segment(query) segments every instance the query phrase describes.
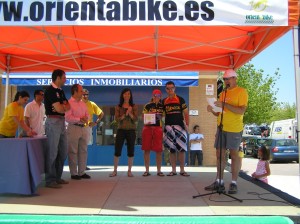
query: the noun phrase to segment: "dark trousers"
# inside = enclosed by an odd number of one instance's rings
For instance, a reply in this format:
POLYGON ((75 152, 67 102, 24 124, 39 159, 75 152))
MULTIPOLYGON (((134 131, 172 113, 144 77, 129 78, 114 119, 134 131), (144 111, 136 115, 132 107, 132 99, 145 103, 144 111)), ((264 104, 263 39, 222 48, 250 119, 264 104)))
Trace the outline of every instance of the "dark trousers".
POLYGON ((127 156, 130 157, 134 157, 134 147, 136 136, 136 131, 134 130, 130 130, 118 129, 117 132, 115 144, 115 154, 113 154, 117 157, 120 157, 121 155, 123 145, 126 138, 127 148, 127 156))
POLYGON ((190 153, 190 164, 191 166, 195 166, 196 165, 195 163, 197 157, 198 165, 198 166, 202 166, 203 156, 202 150, 191 150, 190 153))

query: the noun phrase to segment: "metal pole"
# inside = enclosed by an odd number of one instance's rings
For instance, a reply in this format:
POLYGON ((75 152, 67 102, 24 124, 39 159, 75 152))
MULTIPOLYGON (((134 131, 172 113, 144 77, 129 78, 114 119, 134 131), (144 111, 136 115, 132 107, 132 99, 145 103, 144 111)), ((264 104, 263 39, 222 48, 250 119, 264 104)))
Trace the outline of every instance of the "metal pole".
POLYGON ((6 108, 8 104, 8 96, 9 80, 10 64, 10 55, 7 55, 7 61, 6 65, 7 63, 6 76, 6 80, 5 95, 5 103, 4 108, 6 108))
MULTIPOLYGON (((296 106, 297 112, 296 116, 297 122, 297 134, 298 146, 300 149, 300 142, 299 138, 300 124, 299 120, 300 116, 300 74, 299 56, 300 46, 299 42, 300 30, 300 25, 299 23, 297 27, 296 25, 293 29, 293 34, 294 52, 294 63, 295 71, 296 97, 296 106)), ((300 172, 300 164, 299 166, 299 174, 300 172)), ((298 159, 300 160, 300 154, 298 159)))

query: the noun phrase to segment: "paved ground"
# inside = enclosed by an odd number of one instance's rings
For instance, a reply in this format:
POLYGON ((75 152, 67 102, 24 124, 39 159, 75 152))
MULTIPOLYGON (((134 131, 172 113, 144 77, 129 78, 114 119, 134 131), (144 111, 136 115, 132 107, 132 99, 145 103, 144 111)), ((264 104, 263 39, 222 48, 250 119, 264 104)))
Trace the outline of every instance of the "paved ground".
MULTIPOLYGON (((271 175, 268 177, 269 181, 269 185, 270 185, 299 199, 300 199, 300 183, 299 168, 300 168, 299 164, 295 163, 271 163, 270 165, 271 175)), ((245 158, 244 157, 243 162, 242 170, 249 175, 250 175, 255 171, 257 162, 257 159, 251 158, 245 158)))
MULTIPOLYGON (((204 191, 203 188, 214 180, 216 173, 215 167, 187 167, 186 171, 190 173, 191 177, 185 177, 178 175, 171 177, 158 177, 153 166, 150 170, 152 175, 148 177, 143 177, 144 167, 133 167, 134 178, 127 177, 127 167, 120 167, 117 177, 112 178, 107 176, 113 171, 111 166, 106 167, 93 167, 89 172, 92 177, 92 180, 70 180, 70 175, 67 168, 65 167, 64 178, 70 181, 69 185, 64 185, 62 189, 54 189, 44 188, 44 182, 38 190, 39 196, 32 197, 16 195, 0 195, 0 213, 9 214, 39 214, 112 215, 153 216, 151 215, 170 216, 233 216, 237 215, 246 216, 278 216, 299 217, 300 211, 300 207, 294 206, 290 204, 285 200, 253 183, 242 178, 239 179, 239 192, 235 197, 244 201, 242 203, 225 195, 217 193, 205 196, 201 195, 211 192, 204 191), (192 198, 199 195, 200 197, 192 198)), ((231 174, 227 171, 224 178, 227 188, 231 178, 231 174)), ((163 167, 162 171, 166 174, 170 169, 170 167, 163 167)))

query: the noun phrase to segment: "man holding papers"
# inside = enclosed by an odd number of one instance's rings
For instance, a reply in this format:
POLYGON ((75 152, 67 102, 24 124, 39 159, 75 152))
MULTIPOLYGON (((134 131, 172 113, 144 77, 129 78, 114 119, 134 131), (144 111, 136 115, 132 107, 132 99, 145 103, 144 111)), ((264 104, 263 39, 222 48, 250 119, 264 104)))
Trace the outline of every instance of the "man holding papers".
POLYGON ((214 102, 214 106, 209 104, 207 107, 207 111, 218 117, 218 127, 216 135, 215 144, 217 160, 217 164, 221 162, 221 167, 217 165, 217 177, 216 181, 204 189, 210 191, 215 191, 219 189, 222 191, 225 191, 223 176, 225 165, 225 153, 226 149, 230 149, 231 162, 232 180, 229 186, 228 194, 236 194, 238 191, 237 185, 237 181, 240 164, 238 153, 240 144, 242 139, 243 125, 243 117, 247 107, 248 101, 248 95, 247 90, 237 85, 237 75, 235 71, 231 69, 229 69, 224 72, 223 79, 225 85, 225 89, 220 95, 219 100, 214 102), (216 108, 224 108, 224 112, 223 110, 217 112, 216 108))
POLYGON ((159 89, 154 89, 152 93, 152 97, 150 102, 144 106, 143 112, 144 120, 144 125, 142 133, 142 150, 144 150, 144 161, 146 170, 142 176, 150 176, 149 168, 150 164, 150 152, 151 150, 156 152, 157 176, 165 176, 161 171, 162 155, 162 140, 163 136, 162 125, 163 106, 161 102, 162 93, 159 89))

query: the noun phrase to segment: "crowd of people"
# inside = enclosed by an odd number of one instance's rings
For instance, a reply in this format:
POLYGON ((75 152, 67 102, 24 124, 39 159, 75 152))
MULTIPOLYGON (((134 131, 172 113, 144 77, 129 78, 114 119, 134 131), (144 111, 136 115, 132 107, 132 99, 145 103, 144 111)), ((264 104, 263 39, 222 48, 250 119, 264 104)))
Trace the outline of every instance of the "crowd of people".
MULTIPOLYGON (((74 84, 71 88, 71 96, 68 100, 62 87, 66 81, 66 75, 63 70, 57 69, 52 72, 52 83, 44 90, 37 89, 34 93, 34 100, 26 105, 25 110, 24 105, 28 102, 30 95, 25 91, 17 92, 14 101, 5 108, 4 115, 0 123, 0 138, 14 138, 18 127, 23 129, 21 136, 29 137, 47 135, 48 143, 45 155, 46 169, 46 187, 53 188, 61 188, 63 184, 69 184, 67 180, 62 179, 64 164, 67 157, 71 178, 75 180, 88 179, 92 177, 86 173, 87 168, 88 144, 92 144, 92 128, 98 124, 104 116, 103 111, 94 102, 89 100, 89 91, 78 84, 74 84), (93 115, 98 118, 94 121, 93 115)), ((190 176, 185 170, 186 152, 190 149, 190 166, 203 166, 203 147, 204 135, 200 133, 199 125, 193 126, 193 131, 189 136, 189 118, 188 107, 183 97, 175 93, 176 87, 173 81, 168 81, 165 86, 167 97, 163 98, 162 90, 154 89, 149 102, 144 105, 143 113, 144 126, 142 132, 142 149, 144 153, 145 177, 150 176, 150 152, 153 151, 156 155, 157 176, 165 176, 161 169, 162 165, 162 152, 167 150, 171 169, 167 176, 177 176, 177 158, 179 162, 179 174, 186 177, 190 176)), ((213 183, 205 188, 205 190, 212 191, 220 190, 225 192, 225 186, 223 178, 226 160, 225 155, 226 150, 230 150, 232 179, 228 189, 228 194, 236 194, 238 190, 237 183, 238 173, 241 168, 242 157, 239 148, 242 139, 243 123, 243 116, 247 108, 248 98, 247 91, 237 85, 237 73, 231 68, 224 73, 223 79, 226 89, 221 93, 218 101, 214 102, 215 106, 221 108, 221 112, 215 112, 213 106, 207 105, 207 111, 218 117, 218 126, 215 138, 215 143, 217 163, 217 171, 216 178, 213 183)), ((113 172, 108 175, 115 178, 118 174, 118 166, 123 146, 126 140, 128 163, 127 177, 133 177, 132 169, 134 160, 138 110, 137 106, 134 102, 131 88, 125 88, 121 91, 119 102, 115 107, 114 119, 117 123, 117 128, 113 161, 113 172)), ((260 161, 257 169, 252 176, 265 182, 270 174, 267 149, 262 147, 259 151, 260 161)))

